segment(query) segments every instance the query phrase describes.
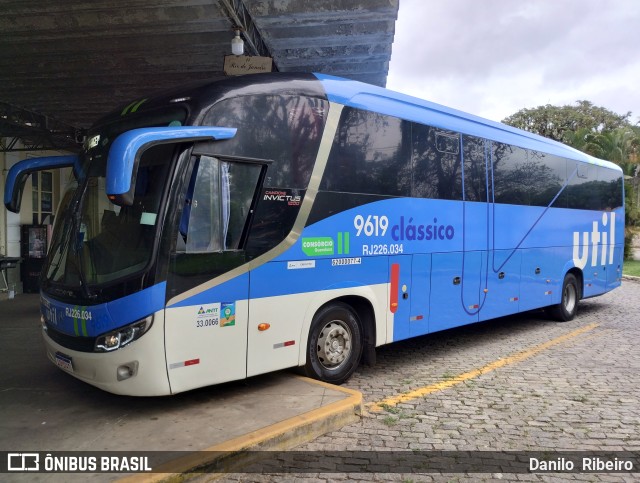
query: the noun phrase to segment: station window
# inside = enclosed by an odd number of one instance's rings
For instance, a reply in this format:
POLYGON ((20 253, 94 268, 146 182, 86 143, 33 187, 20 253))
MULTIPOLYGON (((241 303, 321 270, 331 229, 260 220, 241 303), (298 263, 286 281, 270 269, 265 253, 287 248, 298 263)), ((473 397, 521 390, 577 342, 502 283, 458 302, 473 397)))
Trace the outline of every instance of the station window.
POLYGON ((53 186, 54 182, 53 172, 49 171, 40 171, 32 174, 32 224, 53 224, 54 202, 53 198, 54 194, 53 186))

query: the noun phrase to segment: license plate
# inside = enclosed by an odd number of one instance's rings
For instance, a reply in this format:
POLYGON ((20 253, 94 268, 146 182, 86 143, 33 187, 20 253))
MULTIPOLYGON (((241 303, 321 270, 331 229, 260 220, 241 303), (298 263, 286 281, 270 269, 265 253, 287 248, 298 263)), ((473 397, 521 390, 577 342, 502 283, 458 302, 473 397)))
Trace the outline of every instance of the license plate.
POLYGON ((60 353, 56 353, 55 357, 55 361, 56 365, 65 370, 69 372, 73 372, 73 368, 72 361, 71 357, 69 357, 60 353))

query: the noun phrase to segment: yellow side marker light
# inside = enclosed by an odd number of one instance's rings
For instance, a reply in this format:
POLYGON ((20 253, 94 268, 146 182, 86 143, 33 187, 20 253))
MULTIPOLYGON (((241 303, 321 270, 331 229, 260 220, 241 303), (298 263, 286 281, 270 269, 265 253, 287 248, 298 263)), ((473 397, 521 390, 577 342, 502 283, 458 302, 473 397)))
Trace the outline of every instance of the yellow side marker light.
POLYGON ((270 328, 270 324, 268 323, 260 323, 258 326, 258 330, 261 331, 265 331, 269 329, 270 328))

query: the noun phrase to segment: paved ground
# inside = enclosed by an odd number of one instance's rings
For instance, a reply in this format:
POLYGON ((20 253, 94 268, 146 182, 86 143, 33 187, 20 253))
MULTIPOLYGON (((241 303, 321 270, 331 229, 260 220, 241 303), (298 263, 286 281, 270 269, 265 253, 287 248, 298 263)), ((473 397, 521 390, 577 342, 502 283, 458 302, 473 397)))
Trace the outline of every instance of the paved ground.
MULTIPOLYGON (((289 452, 259 466, 263 474, 248 473, 198 476, 200 482, 219 477, 224 481, 348 481, 352 480, 437 481, 564 481, 570 479, 590 481, 639 481, 640 474, 510 474, 494 461, 482 460, 487 451, 538 451, 543 452, 589 450, 597 453, 640 450, 640 282, 627 281, 620 289, 601 297, 581 302, 579 316, 572 322, 561 324, 547 320, 539 311, 402 342, 378 349, 378 366, 361 368, 345 386, 363 393, 368 410, 360 421, 296 447, 296 453, 289 452), (486 473, 413 474, 405 457, 421 456, 421 451, 467 451, 487 469, 486 473), (385 471, 392 467, 396 473, 356 473, 364 467, 385 471)), ((160 444, 168 450, 165 440, 141 431, 141 423, 199 442, 193 446, 207 447, 200 431, 178 432, 165 422, 185 421, 183 415, 197 409, 195 422, 216 420, 207 416, 218 391, 224 399, 237 383, 239 392, 246 392, 247 381, 209 388, 168 399, 143 400, 113 397, 64 375, 44 359, 42 348, 24 343, 35 338, 38 331, 36 303, 27 325, 22 327, 18 313, 11 312, 18 300, 2 302, 2 336, 0 345, 3 363, 0 392, 3 396, 0 441, 41 442, 49 434, 67 449, 96 449, 96 445, 77 445, 99 428, 99 443, 118 442, 111 436, 129 429, 132 434, 120 441, 149 449, 150 444, 160 444), (120 415, 131 424, 123 426, 120 415), (24 347, 31 347, 33 352, 25 353, 24 347), (67 427, 65 418, 75 422, 67 427)), ((444 468, 459 468, 451 454, 441 462, 444 468)), ((26 476, 19 481, 34 481, 26 476)))
MULTIPOLYGON (((251 481, 328 481, 345 480, 450 481, 505 480, 562 481, 570 479, 590 481, 639 481, 640 474, 506 474, 490 471, 485 474, 335 473, 343 465, 353 470, 377 464, 375 453, 339 456, 343 451, 422 451, 444 450, 461 451, 593 451, 597 454, 618 451, 640 451, 640 282, 625 281, 622 288, 604 296, 581 302, 578 318, 568 323, 549 322, 540 311, 394 344, 378 349, 378 366, 360 369, 346 386, 363 392, 369 411, 359 422, 325 435, 297 448, 299 459, 296 463, 282 457, 273 464, 265 463, 260 469, 273 473, 224 475, 224 480, 251 481), (312 467, 303 473, 293 473, 302 464, 312 467), (337 457, 323 460, 322 455, 332 451, 337 457), (287 473, 275 474, 285 467, 294 468, 287 473), (406 401, 398 402, 401 394, 407 394, 406 401)), ((213 478, 205 474, 200 481, 213 478)))

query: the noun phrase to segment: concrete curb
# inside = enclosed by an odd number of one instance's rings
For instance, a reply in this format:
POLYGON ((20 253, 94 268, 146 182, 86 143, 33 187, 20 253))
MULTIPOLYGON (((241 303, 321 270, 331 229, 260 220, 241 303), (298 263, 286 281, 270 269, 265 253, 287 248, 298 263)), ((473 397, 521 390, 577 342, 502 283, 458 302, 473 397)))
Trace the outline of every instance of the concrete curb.
POLYGON ((640 282, 640 277, 628 275, 624 275, 623 273, 622 279, 624 280, 631 281, 640 282))
MULTIPOLYGON (((175 483, 203 475, 194 471, 198 469, 205 469, 211 466, 224 467, 226 472, 234 472, 256 461, 247 461, 246 451, 272 451, 289 449, 359 420, 362 413, 362 393, 357 391, 329 384, 301 376, 293 376, 312 384, 320 385, 334 391, 345 393, 348 396, 341 400, 263 428, 205 449, 199 452, 167 462, 154 469, 158 473, 150 474, 139 474, 119 479, 118 483, 156 483, 160 482, 175 483)), ((209 478, 216 479, 216 474, 208 474, 209 478)), ((219 472, 217 477, 223 477, 225 473, 219 472)))

